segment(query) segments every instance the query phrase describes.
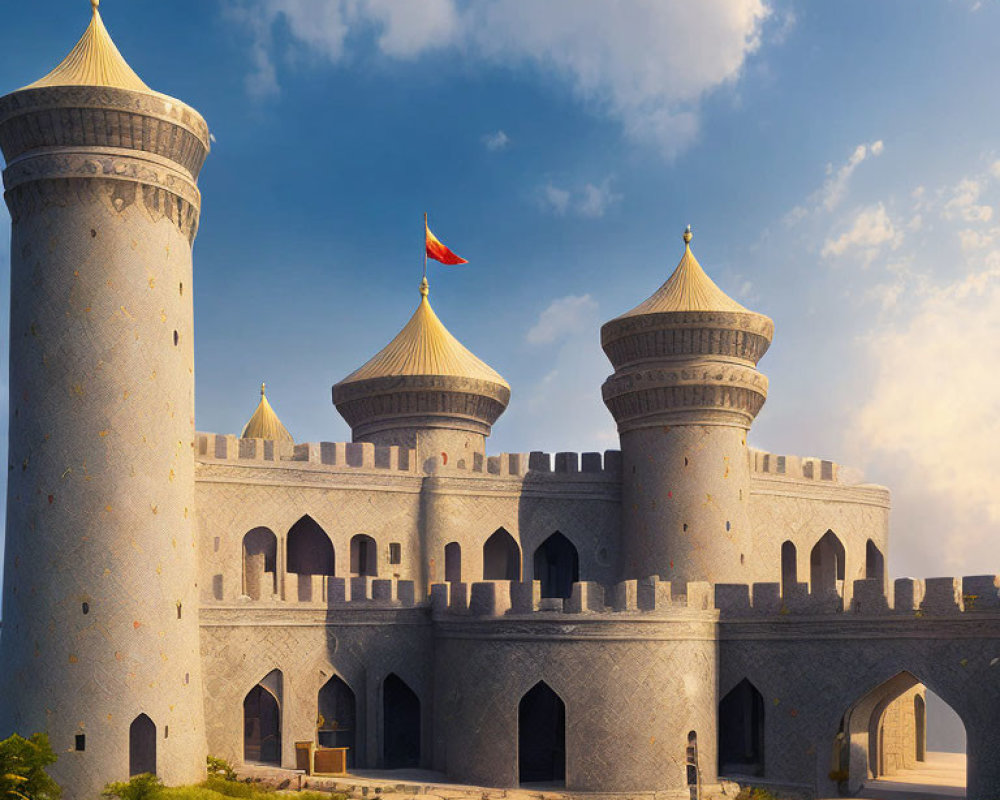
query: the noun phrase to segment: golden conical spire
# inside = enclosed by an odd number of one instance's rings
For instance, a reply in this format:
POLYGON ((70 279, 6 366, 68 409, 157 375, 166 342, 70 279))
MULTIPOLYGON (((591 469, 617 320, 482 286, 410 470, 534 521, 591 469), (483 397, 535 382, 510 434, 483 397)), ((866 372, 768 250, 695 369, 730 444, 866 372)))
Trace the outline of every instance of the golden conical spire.
POLYGON ((266 384, 262 382, 260 390, 260 401, 256 410, 242 431, 241 438, 254 438, 290 442, 295 440, 279 419, 266 398, 266 384))
POLYGON ((689 224, 683 235, 685 251, 676 269, 664 284, 648 299, 621 317, 626 317, 667 312, 710 311, 748 312, 750 311, 731 298, 711 280, 692 253, 690 243, 693 237, 689 224))
POLYGON ((61 64, 46 76, 24 88, 29 89, 58 86, 93 86, 117 88, 145 92, 152 92, 127 63, 112 40, 103 22, 98 8, 100 0, 91 0, 92 16, 90 24, 77 44, 66 57, 61 64))
POLYGON ((509 388, 508 384, 499 374, 460 343, 447 329, 432 309, 428 299, 429 287, 425 276, 420 285, 420 303, 410 320, 391 342, 364 365, 344 379, 341 384, 393 376, 443 376, 469 378, 494 383, 509 388))

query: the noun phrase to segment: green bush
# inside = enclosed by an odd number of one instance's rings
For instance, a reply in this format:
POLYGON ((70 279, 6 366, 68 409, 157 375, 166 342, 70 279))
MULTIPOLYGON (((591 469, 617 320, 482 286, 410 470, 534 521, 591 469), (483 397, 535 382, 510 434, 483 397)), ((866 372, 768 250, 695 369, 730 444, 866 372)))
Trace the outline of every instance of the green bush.
POLYGON ((108 784, 102 793, 102 797, 111 798, 118 798, 118 800, 154 800, 159 797, 163 784, 159 778, 152 774, 145 773, 132 777, 127 783, 119 782, 108 784))
POLYGON ((779 800, 779 798, 768 790, 758 787, 743 787, 735 800, 779 800))
POLYGON ((209 755, 207 758, 207 769, 209 778, 220 778, 225 781, 237 781, 237 775, 235 770, 232 765, 227 760, 209 755))
POLYGON ((42 733, 32 735, 29 740, 15 734, 0 743, 0 798, 13 798, 17 800, 57 800, 61 795, 61 789, 46 772, 45 768, 56 762, 58 757, 52 751, 47 734, 42 733))

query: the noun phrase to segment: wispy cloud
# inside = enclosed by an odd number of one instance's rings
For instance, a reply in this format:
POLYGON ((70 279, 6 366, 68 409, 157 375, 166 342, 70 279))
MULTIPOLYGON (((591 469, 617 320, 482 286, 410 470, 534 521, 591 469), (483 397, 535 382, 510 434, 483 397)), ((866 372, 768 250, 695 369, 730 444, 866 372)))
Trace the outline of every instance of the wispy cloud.
POLYGON ((452 0, 425 0, 419 3, 390 0, 228 0, 231 10, 251 34, 253 71, 246 83, 258 97, 278 91, 278 53, 272 31, 280 19, 298 45, 331 62, 340 61, 351 47, 373 46, 383 56, 399 59, 415 58, 434 48, 454 47, 466 56, 512 66, 528 63, 547 79, 561 82, 590 107, 618 121, 628 137, 659 149, 670 159, 697 137, 700 100, 721 86, 739 80, 747 57, 760 47, 762 27, 770 12, 764 0, 704 0, 696 4, 655 0, 632 0, 628 13, 609 13, 605 0, 549 0, 541 4, 515 0, 485 0, 465 5, 452 0))
POLYGON ((612 188, 613 181, 610 177, 597 184, 587 182, 578 188, 561 187, 550 181, 539 188, 538 193, 539 203, 544 210, 559 216, 573 214, 584 217, 596 218, 604 216, 607 211, 622 200, 623 196, 612 188))
POLYGON ((533 345, 549 344, 573 335, 581 334, 596 326, 598 305, 588 293, 584 295, 570 295, 553 300, 540 314, 536 322, 528 331, 525 337, 526 342, 533 345))
POLYGON ((842 256, 851 252, 860 252, 867 266, 878 254, 884 244, 894 249, 899 246, 902 240, 902 233, 897 230, 889 216, 883 203, 863 209, 855 214, 849 228, 836 238, 828 238, 822 249, 823 257, 842 256))
POLYGON ((500 129, 494 132, 482 135, 482 141, 487 150, 493 152, 505 149, 510 143, 510 139, 504 130, 500 129))

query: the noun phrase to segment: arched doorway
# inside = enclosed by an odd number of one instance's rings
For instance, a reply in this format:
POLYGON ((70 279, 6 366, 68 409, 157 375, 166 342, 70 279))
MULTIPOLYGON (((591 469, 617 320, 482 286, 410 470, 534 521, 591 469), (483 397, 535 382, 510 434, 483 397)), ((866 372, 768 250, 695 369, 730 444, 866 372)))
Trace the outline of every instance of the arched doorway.
POLYGON ((565 781, 566 744, 566 714, 564 701, 543 681, 538 683, 521 698, 518 708, 518 758, 520 783, 560 783, 565 781))
POLYGON ((347 765, 350 769, 355 766, 356 736, 356 709, 354 692, 350 688, 339 676, 332 676, 320 690, 318 695, 317 742, 322 747, 347 747, 347 765))
POLYGON ((749 680, 744 679, 723 698, 719 707, 719 775, 764 776, 764 703, 762 695, 749 680))
POLYGON ((965 752, 946 752, 959 749, 942 740, 940 751, 922 744, 925 736, 929 740, 927 707, 933 697, 944 723, 955 720, 961 729, 959 746, 965 750, 964 726, 951 709, 939 698, 923 686, 918 678, 909 672, 903 671, 866 692, 846 711, 834 758, 840 757, 833 769, 847 775, 848 791, 857 792, 862 786, 868 791, 890 790, 904 793, 911 789, 916 793, 919 785, 929 783, 961 790, 966 784, 965 752), (923 751, 924 761, 917 760, 922 747, 927 748, 923 751))
POLYGON ((813 594, 825 594, 836 593, 838 588, 838 581, 844 581, 846 556, 845 549, 841 541, 832 531, 828 530, 812 549, 810 556, 811 573, 810 577, 811 583, 810 589, 813 594))
POLYGON ((419 699, 413 690, 397 675, 391 673, 384 679, 382 696, 383 704, 383 760, 385 769, 411 768, 420 766, 421 750, 421 711, 419 699))
POLYGON ((281 703, 282 677, 280 671, 274 670, 248 692, 243 702, 244 718, 244 761, 250 763, 259 763, 275 765, 281 765, 281 703))
POLYGON ((781 587, 782 597, 786 596, 790 587, 796 585, 798 580, 797 575, 797 551, 793 542, 789 541, 785 541, 782 545, 781 550, 781 587))
POLYGON ((521 558, 520 549, 511 535, 503 528, 499 528, 487 540, 483 548, 483 580, 520 580, 520 562, 521 558))
POLYGON ((377 576, 377 549, 375 540, 370 536, 363 534, 358 534, 351 538, 350 550, 351 574, 359 576, 377 576))
POLYGON ((155 775, 157 770, 156 747, 156 727, 150 717, 145 714, 140 714, 131 723, 129 731, 129 775, 133 776, 146 773, 155 775))
POLYGON ((573 583, 579 581, 579 559, 577 550, 570 540, 558 531, 549 536, 534 552, 534 577, 541 582, 541 597, 570 597, 573 583))
POLYGON ((884 580, 884 557, 882 553, 870 538, 866 545, 866 565, 865 578, 872 579, 884 580))
POLYGON ((451 542, 445 546, 445 580, 448 582, 461 582, 462 578, 462 560, 461 547, 458 542, 451 542))
POLYGON ((258 527, 248 532, 243 539, 243 594, 254 600, 268 599, 277 593, 277 536, 267 527, 258 527))
POLYGON ((300 578, 298 586, 298 600, 307 602, 313 600, 311 575, 334 575, 334 548, 326 532, 310 516, 306 515, 296 522, 289 531, 286 544, 287 558, 287 572, 309 577, 305 579, 300 578))

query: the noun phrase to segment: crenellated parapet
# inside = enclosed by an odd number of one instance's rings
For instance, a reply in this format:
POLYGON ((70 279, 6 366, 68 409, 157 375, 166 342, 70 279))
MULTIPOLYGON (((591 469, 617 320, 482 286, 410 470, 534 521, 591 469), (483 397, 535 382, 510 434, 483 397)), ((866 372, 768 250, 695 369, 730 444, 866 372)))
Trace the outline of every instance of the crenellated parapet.
POLYGON ((569 597, 541 597, 541 581, 486 581, 471 583, 439 583, 431 585, 430 602, 435 617, 466 617, 481 618, 534 615, 547 619, 598 614, 610 617, 624 615, 674 615, 695 612, 708 612, 715 617, 710 583, 696 582, 676 586, 655 576, 646 579, 622 581, 609 588, 595 582, 574 582, 569 597))
POLYGON ((426 473, 440 476, 506 478, 547 478, 558 479, 575 476, 585 479, 621 480, 621 452, 614 449, 602 452, 545 452, 503 453, 491 456, 475 452, 464 458, 453 458, 447 452, 418 463, 416 449, 393 446, 380 446, 367 442, 340 442, 296 443, 274 440, 242 438, 229 434, 197 433, 195 450, 197 460, 202 463, 237 462, 243 465, 263 464, 356 470, 388 470, 412 474, 426 473))
POLYGON ((869 617, 885 615, 938 616, 978 612, 1000 613, 1000 575, 978 575, 974 576, 920 579, 904 578, 895 580, 892 593, 886 593, 882 579, 863 579, 854 581, 851 602, 845 606, 842 581, 835 590, 826 592, 811 592, 808 583, 796 583, 783 588, 776 582, 745 584, 715 584, 714 589, 714 606, 720 611, 722 620, 773 616, 854 615, 869 617))

